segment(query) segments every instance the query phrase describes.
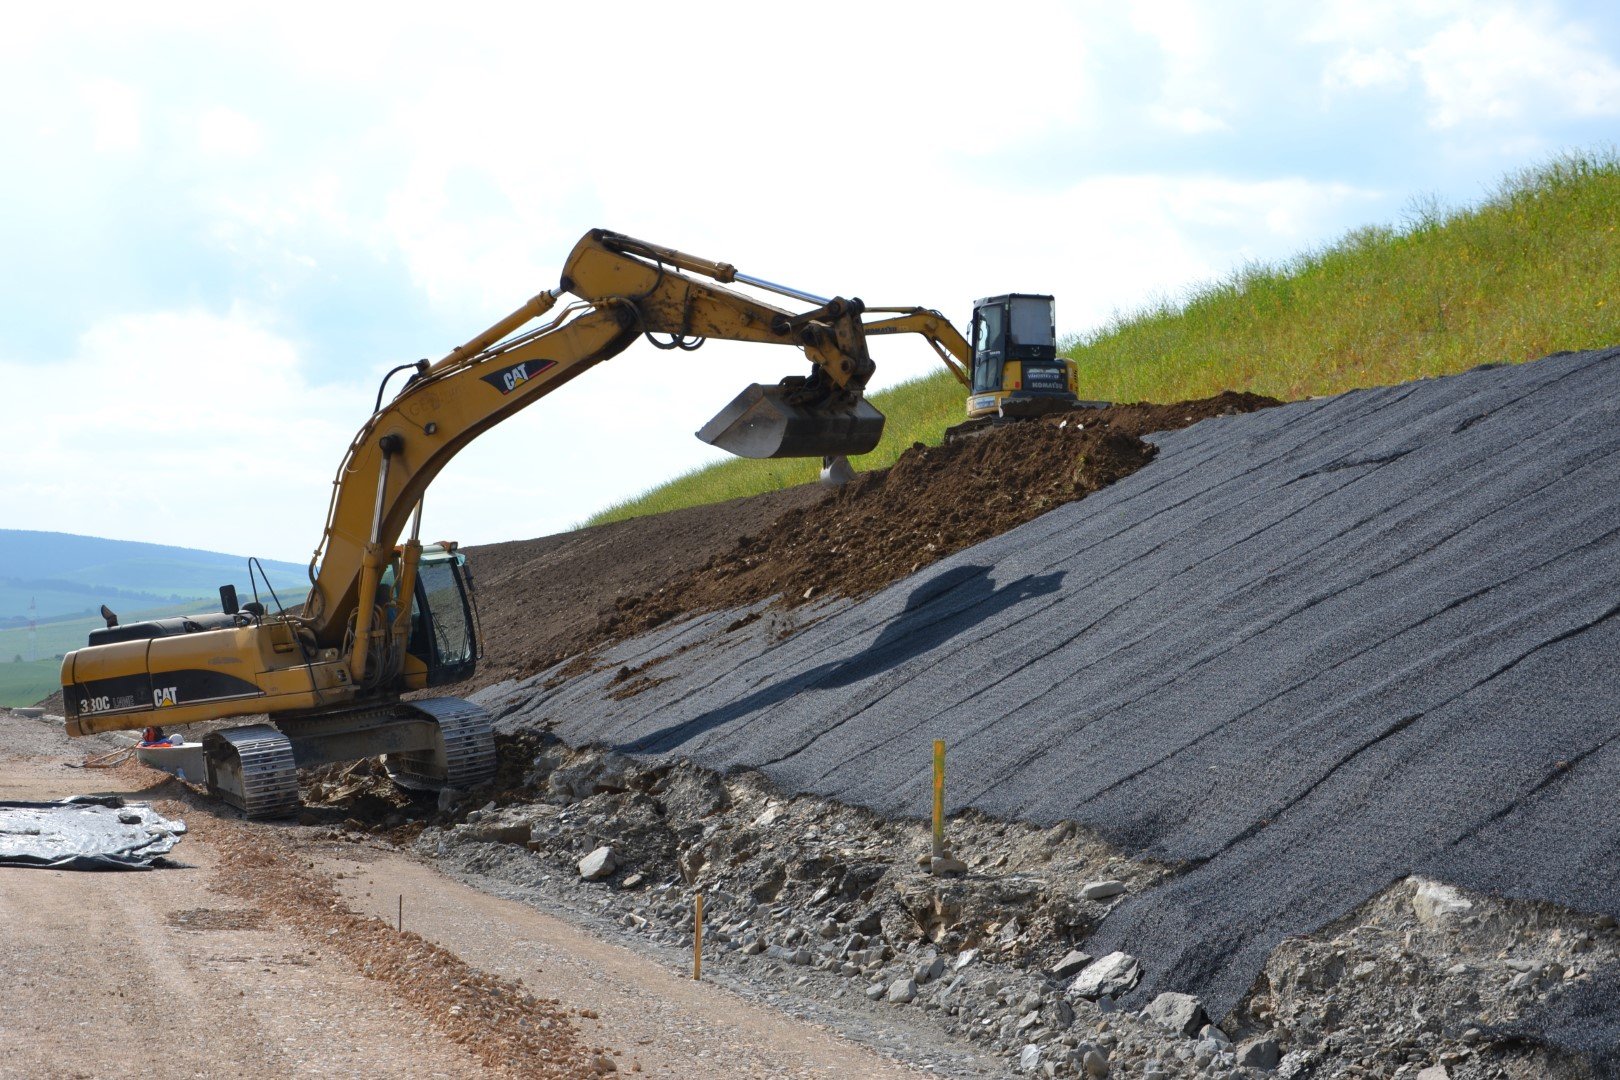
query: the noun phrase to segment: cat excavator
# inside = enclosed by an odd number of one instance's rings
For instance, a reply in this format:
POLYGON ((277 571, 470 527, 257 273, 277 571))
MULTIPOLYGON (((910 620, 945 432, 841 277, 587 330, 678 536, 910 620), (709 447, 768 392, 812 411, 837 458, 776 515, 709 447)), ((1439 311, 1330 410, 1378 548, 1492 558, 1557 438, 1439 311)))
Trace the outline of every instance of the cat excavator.
MULTIPOLYGON (((471 569, 456 543, 421 541, 422 500, 429 484, 457 452, 482 433, 641 339, 676 353, 692 352, 710 338, 797 347, 810 362, 809 373, 747 388, 697 433, 699 438, 736 455, 753 458, 821 457, 825 463, 873 450, 885 419, 862 395, 875 369, 865 342, 870 334, 920 332, 954 360, 972 353, 938 313, 918 308, 875 309, 894 317, 867 325, 859 299, 825 298, 738 272, 735 267, 603 230, 592 230, 575 245, 557 284, 438 360, 400 366, 383 379, 374 412, 353 438, 337 471, 322 538, 310 563, 311 588, 301 604, 288 609, 266 580, 263 600, 250 562, 254 601, 242 603, 232 585, 222 587, 220 612, 123 624, 104 607, 105 627, 91 632, 87 646, 67 654, 60 671, 69 736, 264 715, 270 720, 211 730, 202 740, 209 790, 253 818, 284 815, 298 806, 297 768, 382 755, 395 782, 418 789, 471 788, 494 778, 495 748, 489 718, 478 705, 455 697, 406 696, 470 677, 479 655, 471 569), (793 312, 723 287, 736 283, 814 306, 793 312), (390 377, 412 371, 397 395, 382 402, 390 377)), ((1003 326, 1018 331, 1020 297, 1005 297, 1003 326)))

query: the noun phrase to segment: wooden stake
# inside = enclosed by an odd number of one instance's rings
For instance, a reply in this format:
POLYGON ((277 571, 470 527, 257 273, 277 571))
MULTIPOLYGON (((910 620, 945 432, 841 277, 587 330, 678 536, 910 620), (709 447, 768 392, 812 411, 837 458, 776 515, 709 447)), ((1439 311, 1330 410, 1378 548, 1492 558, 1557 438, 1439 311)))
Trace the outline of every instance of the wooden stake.
POLYGON ((932 853, 935 858, 944 858, 946 853, 943 810, 944 804, 945 754, 945 741, 935 740, 933 746, 933 842, 932 853))
POLYGON ((693 980, 701 980, 702 925, 703 919, 703 897, 701 893, 696 893, 694 897, 694 931, 693 980))

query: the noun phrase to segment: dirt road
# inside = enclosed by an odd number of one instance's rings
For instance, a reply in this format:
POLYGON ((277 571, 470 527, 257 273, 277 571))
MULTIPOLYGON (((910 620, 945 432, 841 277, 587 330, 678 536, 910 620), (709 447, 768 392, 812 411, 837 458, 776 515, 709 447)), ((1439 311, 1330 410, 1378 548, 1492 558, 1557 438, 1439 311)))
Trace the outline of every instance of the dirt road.
POLYGON ((93 791, 127 793, 186 820, 192 829, 175 853, 186 869, 102 874, 0 869, 0 969, 8 973, 5 1010, 0 1010, 0 1077, 231 1076, 377 1076, 590 1075, 600 1067, 670 1076, 893 1077, 920 1075, 819 1028, 690 980, 522 905, 496 900, 400 856, 369 852, 365 864, 332 860, 331 847, 297 827, 242 824, 139 765, 94 772, 65 769, 85 752, 46 725, 0 712, 0 798, 46 799, 93 791), (405 936, 390 929, 400 892, 411 896, 405 936))

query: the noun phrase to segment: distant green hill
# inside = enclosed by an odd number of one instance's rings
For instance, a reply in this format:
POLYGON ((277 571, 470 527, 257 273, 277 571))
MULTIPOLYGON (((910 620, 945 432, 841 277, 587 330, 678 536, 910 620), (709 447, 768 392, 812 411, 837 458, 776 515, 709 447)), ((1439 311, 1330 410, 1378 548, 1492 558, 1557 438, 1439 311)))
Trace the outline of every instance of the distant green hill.
MULTIPOLYGON (((1160 302, 1070 342, 1064 352, 1078 362, 1081 399, 1175 402, 1235 388, 1295 399, 1455 372, 1486 362, 1522 362, 1554 352, 1620 345, 1620 158, 1611 150, 1567 155, 1505 179, 1494 194, 1472 208, 1449 210, 1419 201, 1406 224, 1360 228, 1336 243, 1276 265, 1252 264, 1199 289, 1182 302, 1160 302)), ((711 503, 815 480, 818 463, 804 460, 754 461, 736 459, 695 470, 592 517, 591 524, 711 503)), ((859 470, 886 467, 915 442, 933 443, 963 415, 965 391, 944 371, 873 396, 889 420, 878 450, 852 462, 859 470)))
MULTIPOLYGON (((118 611, 171 607, 201 600, 216 603, 218 586, 235 583, 245 600, 252 595, 245 557, 179 547, 39 531, 0 529, 0 629, 24 625, 31 601, 40 623, 94 614, 104 602, 118 611)), ((263 566, 273 586, 302 595, 308 581, 304 566, 265 559, 263 566)))

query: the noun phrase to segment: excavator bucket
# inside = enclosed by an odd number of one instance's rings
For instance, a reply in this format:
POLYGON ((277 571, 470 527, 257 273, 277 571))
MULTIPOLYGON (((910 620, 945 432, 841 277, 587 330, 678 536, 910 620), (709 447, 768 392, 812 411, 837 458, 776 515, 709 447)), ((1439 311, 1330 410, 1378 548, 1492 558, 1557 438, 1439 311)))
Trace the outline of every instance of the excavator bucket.
POLYGON ((696 433, 699 439, 735 455, 748 458, 819 457, 865 454, 876 448, 884 427, 885 416, 863 398, 850 405, 815 407, 789 403, 784 387, 752 384, 696 433))

